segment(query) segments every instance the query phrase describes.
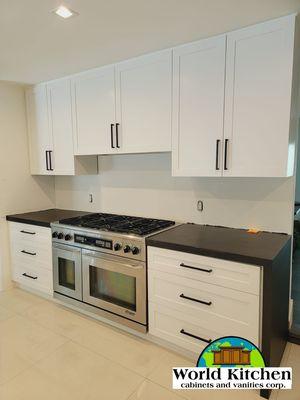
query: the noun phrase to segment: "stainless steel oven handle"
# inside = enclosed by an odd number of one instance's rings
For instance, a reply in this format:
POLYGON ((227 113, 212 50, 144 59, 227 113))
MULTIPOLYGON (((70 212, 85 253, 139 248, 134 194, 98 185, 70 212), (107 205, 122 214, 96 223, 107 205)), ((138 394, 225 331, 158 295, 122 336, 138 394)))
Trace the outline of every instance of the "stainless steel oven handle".
POLYGON ((53 243, 52 245, 53 249, 58 249, 67 251, 75 253, 80 253, 82 249, 74 246, 61 244, 53 243))
MULTIPOLYGON (((129 268, 136 270, 143 269, 144 267, 144 266, 140 264, 141 265, 136 265, 136 266, 129 264, 122 263, 122 267, 129 268)), ((89 266, 95 268, 99 268, 95 265, 92 265, 92 263, 90 263, 89 266)))
POLYGON ((82 249, 82 255, 88 257, 97 259, 110 262, 115 264, 120 265, 123 267, 128 267, 136 270, 139 269, 143 269, 144 267, 145 262, 141 261, 133 260, 132 261, 123 257, 121 257, 113 255, 109 255, 105 253, 94 252, 92 251, 82 249))

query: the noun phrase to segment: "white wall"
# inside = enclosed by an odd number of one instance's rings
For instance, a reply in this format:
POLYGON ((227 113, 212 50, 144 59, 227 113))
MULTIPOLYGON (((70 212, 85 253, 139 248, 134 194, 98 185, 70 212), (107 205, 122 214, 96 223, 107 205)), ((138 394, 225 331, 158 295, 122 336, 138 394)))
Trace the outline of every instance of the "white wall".
POLYGON ((100 165, 100 172, 98 176, 82 177, 55 177, 56 195, 56 206, 60 208, 66 208, 117 213, 146 216, 160 218, 170 218, 179 221, 235 227, 239 228, 256 227, 267 231, 286 232, 291 233, 292 207, 294 192, 294 178, 257 179, 245 178, 175 178, 171 176, 171 154, 146 154, 144 155, 127 155, 105 156, 99 157, 100 165), (204 200, 204 209, 202 213, 196 210, 196 203, 198 199, 204 200), (88 198, 89 192, 94 194, 94 203, 89 205, 88 198))
POLYGON ((54 193, 54 179, 51 177, 34 177, 30 176, 26 124, 24 90, 21 85, 0 82, 0 189, 0 289, 10 285, 9 254, 7 224, 4 217, 9 214, 53 207, 55 198, 54 193))

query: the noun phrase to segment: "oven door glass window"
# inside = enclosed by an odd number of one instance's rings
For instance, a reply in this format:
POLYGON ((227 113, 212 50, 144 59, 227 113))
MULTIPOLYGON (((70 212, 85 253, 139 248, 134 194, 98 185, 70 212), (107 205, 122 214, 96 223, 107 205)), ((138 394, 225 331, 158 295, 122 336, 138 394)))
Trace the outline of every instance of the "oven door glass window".
POLYGON ((75 263, 73 260, 69 260, 64 258, 58 257, 58 269, 59 285, 75 291, 75 263))
POLYGON ((90 291, 90 296, 106 301, 133 311, 136 311, 136 279, 135 277, 112 271, 92 266, 89 267, 90 291))

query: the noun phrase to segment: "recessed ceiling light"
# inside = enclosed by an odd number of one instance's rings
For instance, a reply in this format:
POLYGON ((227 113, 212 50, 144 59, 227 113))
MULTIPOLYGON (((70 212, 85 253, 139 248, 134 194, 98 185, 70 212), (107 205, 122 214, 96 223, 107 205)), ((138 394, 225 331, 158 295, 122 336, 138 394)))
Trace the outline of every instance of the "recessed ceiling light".
POLYGON ((62 5, 53 11, 53 12, 59 16, 65 19, 69 18, 78 14, 74 11, 70 9, 65 6, 62 5))

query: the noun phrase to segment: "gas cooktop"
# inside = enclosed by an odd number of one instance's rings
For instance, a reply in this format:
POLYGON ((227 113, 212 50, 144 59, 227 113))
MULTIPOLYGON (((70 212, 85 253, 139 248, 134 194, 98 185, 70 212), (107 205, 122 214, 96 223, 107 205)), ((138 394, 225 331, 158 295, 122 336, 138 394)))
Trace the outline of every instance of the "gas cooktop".
POLYGON ((90 229, 127 234, 131 234, 141 236, 145 236, 172 226, 175 225, 175 221, 154 219, 121 215, 102 213, 93 213, 82 216, 60 220, 59 223, 65 225, 73 226, 90 229))

